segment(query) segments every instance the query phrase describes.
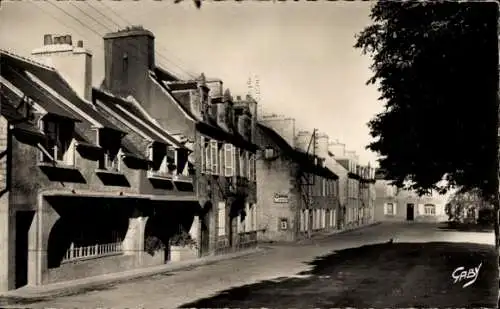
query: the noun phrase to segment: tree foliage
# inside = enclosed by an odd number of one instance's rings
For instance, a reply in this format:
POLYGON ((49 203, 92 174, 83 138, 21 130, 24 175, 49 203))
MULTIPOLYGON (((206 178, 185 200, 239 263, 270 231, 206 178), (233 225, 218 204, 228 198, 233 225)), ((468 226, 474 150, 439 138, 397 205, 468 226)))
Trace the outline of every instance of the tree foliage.
POLYGON ((451 197, 446 206, 445 212, 448 216, 450 221, 461 222, 467 221, 471 223, 476 223, 478 216, 479 210, 488 208, 488 204, 483 198, 480 191, 477 189, 467 192, 455 192, 451 197))
POLYGON ((498 187, 497 170, 497 132, 498 112, 496 103, 498 82, 497 75, 498 62, 497 39, 497 3, 461 2, 414 2, 382 1, 376 3, 371 10, 372 24, 365 28, 357 37, 356 47, 372 57, 373 62, 371 68, 374 74, 367 84, 377 84, 386 109, 368 123, 374 141, 367 148, 380 154, 379 165, 389 179, 400 188, 410 181, 410 188, 422 194, 432 189, 444 193, 452 187, 458 187, 465 191, 477 188, 484 194, 491 197, 496 193, 498 187))

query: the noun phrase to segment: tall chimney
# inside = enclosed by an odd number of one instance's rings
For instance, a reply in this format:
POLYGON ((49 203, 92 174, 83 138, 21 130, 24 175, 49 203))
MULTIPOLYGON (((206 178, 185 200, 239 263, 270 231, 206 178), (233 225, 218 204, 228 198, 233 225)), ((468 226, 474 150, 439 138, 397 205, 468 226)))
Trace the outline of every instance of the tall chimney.
POLYGON ((52 39, 52 35, 50 34, 45 34, 44 37, 44 45, 52 45, 53 43, 52 39))
MULTIPOLYGON (((72 40, 71 35, 53 36, 54 44, 61 44, 55 48, 52 46, 45 46, 33 50, 31 54, 36 60, 54 67, 69 84, 80 97, 89 100, 91 99, 92 81, 92 52, 83 48, 83 41, 79 47, 72 46, 72 40)), ((44 37, 44 43, 48 42, 48 38, 46 34, 44 37)))
POLYGON ((141 27, 137 26, 104 35, 104 51, 105 73, 104 87, 109 91, 115 94, 126 97, 132 95, 148 109, 150 100, 150 92, 148 87, 150 87, 149 72, 155 68, 154 36, 152 32, 146 30, 141 27), (127 58, 123 57, 127 54, 127 58))

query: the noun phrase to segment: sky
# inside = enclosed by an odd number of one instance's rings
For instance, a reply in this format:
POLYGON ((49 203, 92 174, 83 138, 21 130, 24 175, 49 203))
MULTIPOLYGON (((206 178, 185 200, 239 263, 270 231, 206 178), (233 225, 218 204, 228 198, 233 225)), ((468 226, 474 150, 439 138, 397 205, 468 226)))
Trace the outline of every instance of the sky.
POLYGON ((208 77, 216 77, 222 79, 233 95, 245 95, 248 91, 247 80, 251 77, 260 79, 260 106, 264 111, 295 118, 299 129, 312 131, 314 128, 329 135, 330 139, 345 143, 348 149, 356 151, 362 164, 375 163, 377 156, 364 148, 372 139, 366 124, 374 115, 384 109, 375 85, 366 86, 366 81, 373 75, 369 68, 372 59, 353 48, 356 34, 369 24, 370 2, 291 1, 281 2, 228 1, 214 2, 204 1, 201 11, 196 9, 193 2, 189 0, 176 4, 171 1, 102 1, 89 0, 85 1, 3 1, 0 10, 0 48, 10 51, 22 56, 29 56, 33 49, 42 46, 44 34, 71 34, 74 42, 81 40, 93 53, 93 85, 98 86, 102 80, 104 72, 103 35, 131 24, 140 25, 154 33, 158 65, 184 77, 199 76, 202 72, 208 77))

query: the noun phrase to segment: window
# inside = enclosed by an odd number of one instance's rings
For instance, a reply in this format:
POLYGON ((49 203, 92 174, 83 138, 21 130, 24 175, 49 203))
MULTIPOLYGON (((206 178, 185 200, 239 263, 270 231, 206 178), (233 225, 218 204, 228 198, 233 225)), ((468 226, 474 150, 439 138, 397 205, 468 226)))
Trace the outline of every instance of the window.
POLYGON ((288 228, 288 219, 286 218, 280 218, 279 225, 279 229, 282 230, 287 230, 288 228))
POLYGON ((127 73, 128 69, 128 54, 126 53, 124 53, 123 57, 122 61, 123 59, 123 73, 127 73))
POLYGON ((176 165, 177 161, 176 156, 176 152, 175 148, 162 144, 158 143, 154 143, 148 147, 148 158, 152 163, 149 172, 153 174, 154 176, 169 177, 176 174, 176 165))
POLYGON ((227 177, 231 177, 234 175, 234 171, 233 164, 234 166, 233 145, 231 144, 224 144, 224 167, 225 171, 224 175, 227 177))
POLYGON ((252 212, 251 219, 251 229, 252 231, 256 231, 257 229, 257 204, 251 204, 250 206, 251 214, 252 212))
POLYGON ((249 181, 254 181, 255 164, 254 155, 253 153, 248 153, 248 162, 247 177, 249 181))
POLYGON ((394 215, 394 204, 392 203, 387 203, 386 206, 386 210, 385 214, 388 215, 394 215))
POLYGON ((424 209, 425 215, 435 215, 436 213, 435 205, 431 204, 425 204, 424 209))
POLYGON ((42 130, 47 138, 45 148, 47 152, 42 154, 42 162, 52 162, 52 159, 60 163, 68 165, 74 165, 74 148, 72 143, 73 135, 73 124, 66 122, 60 122, 48 120, 44 120, 42 123, 42 130), (52 158, 46 155, 49 154, 52 158))
POLYGON ((121 161, 120 154, 121 156, 121 151, 116 152, 110 150, 106 150, 104 154, 103 167, 102 165, 101 169, 104 169, 117 172, 121 170, 121 161))
POLYGON ((219 143, 218 146, 219 167, 219 175, 224 176, 225 176, 225 150, 224 143, 219 143))
POLYGON ((243 177, 247 177, 248 172, 247 171, 247 164, 248 164, 247 160, 248 160, 246 151, 242 149, 240 149, 239 153, 239 157, 240 169, 239 176, 243 177))
POLYGON ((204 174, 206 170, 206 159, 205 145, 205 139, 202 135, 200 138, 200 153, 201 169, 201 173, 204 174))
POLYGON ((241 175, 240 172, 241 171, 239 153, 239 149, 233 145, 232 148, 233 166, 234 166, 233 170, 234 170, 233 172, 235 176, 239 176, 241 175))
POLYGON ((225 236, 226 220, 226 210, 225 208, 226 206, 224 202, 219 202, 218 205, 218 236, 225 236))
POLYGON ((211 142, 209 139, 205 139, 205 142, 203 146, 204 147, 205 161, 205 167, 204 169, 205 173, 210 174, 211 174, 212 168, 212 153, 211 142))
POLYGON ((301 232, 304 231, 305 231, 305 210, 302 210, 300 213, 300 226, 299 228, 301 232))
POLYGON ((219 168, 218 165, 219 158, 218 153, 218 142, 215 140, 211 140, 210 143, 211 166, 210 170, 212 174, 217 175, 218 175, 219 168))

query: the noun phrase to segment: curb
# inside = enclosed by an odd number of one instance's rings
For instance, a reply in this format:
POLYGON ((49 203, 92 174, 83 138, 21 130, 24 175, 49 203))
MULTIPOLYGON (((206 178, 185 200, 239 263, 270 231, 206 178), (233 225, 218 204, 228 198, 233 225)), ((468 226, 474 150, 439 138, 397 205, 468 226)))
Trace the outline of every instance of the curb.
POLYGON ((88 290, 113 285, 132 280, 136 280, 155 275, 159 275, 177 271, 189 270, 193 268, 199 267, 254 254, 264 251, 269 249, 258 246, 255 248, 244 250, 234 253, 206 257, 188 261, 143 268, 91 277, 69 281, 39 286, 32 287, 33 290, 15 290, 3 293, 0 293, 0 307, 3 301, 39 301, 51 297, 59 297, 79 294, 88 290))

